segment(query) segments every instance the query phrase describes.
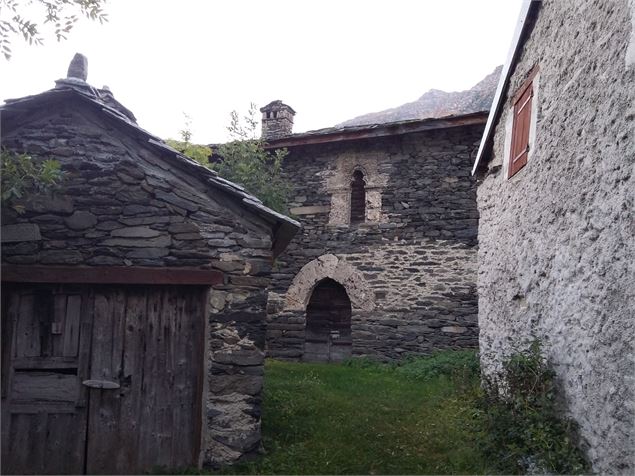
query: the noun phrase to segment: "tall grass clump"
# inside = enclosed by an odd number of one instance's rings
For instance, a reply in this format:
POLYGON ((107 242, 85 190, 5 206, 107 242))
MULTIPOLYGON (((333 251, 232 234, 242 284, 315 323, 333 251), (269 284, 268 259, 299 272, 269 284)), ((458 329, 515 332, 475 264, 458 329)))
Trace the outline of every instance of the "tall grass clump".
POLYGON ((444 377, 459 381, 472 382, 478 379, 480 375, 480 368, 478 354, 476 350, 463 350, 447 351, 438 351, 430 356, 422 357, 413 357, 405 361, 396 368, 396 372, 412 380, 425 381, 444 377))

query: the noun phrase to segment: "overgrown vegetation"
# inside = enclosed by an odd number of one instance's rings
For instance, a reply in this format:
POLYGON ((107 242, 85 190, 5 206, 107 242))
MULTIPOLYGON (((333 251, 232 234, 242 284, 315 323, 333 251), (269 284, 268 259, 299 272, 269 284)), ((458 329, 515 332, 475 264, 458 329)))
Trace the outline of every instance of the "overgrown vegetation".
POLYGON ((437 352, 429 357, 423 358, 412 358, 407 360, 396 368, 396 371, 410 379, 422 381, 428 381, 439 377, 451 378, 456 382, 464 382, 468 384, 473 384, 477 382, 480 376, 480 367, 478 357, 476 352, 472 350, 463 350, 459 351, 447 351, 437 352))
POLYGON ((570 437, 575 429, 572 423, 559 417, 555 404, 554 375, 541 355, 539 344, 533 344, 530 348, 511 357, 499 378, 506 378, 508 383, 503 389, 490 381, 482 388, 477 352, 468 350, 438 352, 429 357, 411 358, 399 364, 379 363, 369 359, 351 359, 342 365, 294 363, 267 361, 263 409, 263 441, 265 454, 256 460, 223 469, 219 474, 511 474, 578 473, 588 471, 588 465, 570 437))
POLYGON ((283 174, 282 165, 284 160, 288 153, 286 149, 278 149, 273 152, 268 152, 265 148, 266 143, 258 134, 257 107, 252 103, 248 112, 242 121, 236 111, 231 112, 231 122, 228 128, 232 141, 219 146, 216 152, 221 159, 217 162, 212 162, 211 167, 218 172, 220 176, 240 184, 248 191, 256 196, 267 206, 281 213, 288 213, 287 201, 291 188, 289 183, 283 174))
POLYGON ((480 415, 482 422, 481 439, 484 451, 496 462, 499 469, 519 474, 538 473, 574 474, 586 472, 590 469, 582 452, 575 444, 576 426, 572 420, 562 417, 557 404, 557 396, 553 372, 542 355, 539 343, 535 340, 527 350, 516 353, 503 364, 502 372, 494 378, 486 379, 479 401, 480 415))
POLYGON ((18 154, 3 148, 0 153, 1 163, 0 169, 1 181, 1 190, 2 207, 8 207, 13 209, 18 213, 23 213, 25 209, 24 202, 33 196, 52 192, 59 186, 65 173, 61 170, 59 162, 53 159, 47 159, 40 162, 35 161, 29 154, 18 154))
POLYGON ((241 119, 236 111, 231 112, 231 120, 228 130, 232 139, 230 142, 220 145, 213 151, 209 147, 191 143, 191 121, 187 115, 184 129, 180 131, 181 141, 169 139, 165 142, 185 155, 218 172, 221 177, 241 185, 250 193, 256 196, 267 206, 280 213, 288 214, 288 198, 291 188, 290 184, 283 174, 282 164, 288 153, 286 149, 278 149, 273 152, 266 150, 266 142, 258 136, 257 107, 252 103, 246 116, 241 119), (214 160, 209 161, 214 151, 214 160))
MULTIPOLYGON (((452 375, 445 375, 433 363, 429 367, 432 374, 423 382, 399 371, 398 366, 354 359, 344 365, 295 363, 267 361, 263 414, 263 442, 266 454, 257 461, 242 464, 224 471, 236 474, 444 474, 491 473, 495 469, 476 446, 476 428, 470 423, 474 412, 473 395, 459 390, 452 375)), ((437 362, 468 357, 477 362, 475 352, 458 353, 448 352, 446 357, 431 358, 437 362)), ((475 375, 472 391, 476 391, 478 379, 475 375)), ((418 365, 414 359, 403 366, 418 365)))
POLYGON ((209 167, 209 159, 212 155, 212 151, 210 147, 203 145, 195 144, 191 143, 191 138, 192 134, 191 129, 191 120, 190 116, 184 113, 185 123, 184 128, 179 133, 181 140, 167 139, 166 143, 176 150, 203 165, 209 167))

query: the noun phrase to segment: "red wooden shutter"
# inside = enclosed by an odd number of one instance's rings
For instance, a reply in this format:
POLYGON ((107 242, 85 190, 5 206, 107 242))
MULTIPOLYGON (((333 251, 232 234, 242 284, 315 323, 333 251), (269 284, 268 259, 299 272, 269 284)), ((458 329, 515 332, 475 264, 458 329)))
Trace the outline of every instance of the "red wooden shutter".
POLYGON ((525 90, 521 92, 514 103, 513 116, 512 141, 508 177, 511 177, 526 165, 529 148, 529 133, 530 127, 533 92, 533 84, 529 83, 525 90))

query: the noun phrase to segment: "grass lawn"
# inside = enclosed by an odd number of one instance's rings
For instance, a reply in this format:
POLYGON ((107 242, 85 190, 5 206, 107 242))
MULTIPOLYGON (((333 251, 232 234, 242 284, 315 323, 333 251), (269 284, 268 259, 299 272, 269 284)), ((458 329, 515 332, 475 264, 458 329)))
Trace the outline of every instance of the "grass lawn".
POLYGON ((440 375, 420 379, 419 368, 406 365, 398 368, 361 362, 344 365, 295 363, 267 361, 263 414, 263 443, 266 453, 257 460, 224 469, 225 474, 490 474, 497 472, 478 449, 476 433, 474 391, 479 382, 472 377, 453 379, 440 375))

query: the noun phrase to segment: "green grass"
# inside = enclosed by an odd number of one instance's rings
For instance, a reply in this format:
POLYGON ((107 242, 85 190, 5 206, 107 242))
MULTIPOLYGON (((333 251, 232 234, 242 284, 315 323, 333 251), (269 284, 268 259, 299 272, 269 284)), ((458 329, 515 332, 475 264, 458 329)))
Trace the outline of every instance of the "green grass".
POLYGON ((449 360, 445 352, 426 360, 416 359, 398 367, 371 363, 367 361, 353 361, 345 365, 293 363, 274 361, 267 361, 263 411, 263 442, 265 454, 254 461, 223 469, 224 474, 453 474, 496 473, 495 469, 478 448, 475 399, 479 379, 473 371, 474 353, 455 353, 449 360))

